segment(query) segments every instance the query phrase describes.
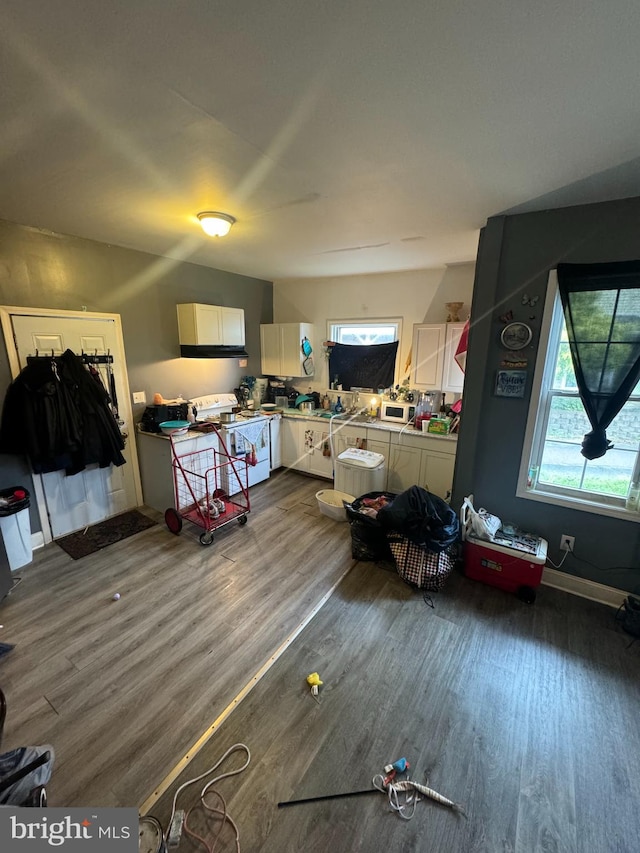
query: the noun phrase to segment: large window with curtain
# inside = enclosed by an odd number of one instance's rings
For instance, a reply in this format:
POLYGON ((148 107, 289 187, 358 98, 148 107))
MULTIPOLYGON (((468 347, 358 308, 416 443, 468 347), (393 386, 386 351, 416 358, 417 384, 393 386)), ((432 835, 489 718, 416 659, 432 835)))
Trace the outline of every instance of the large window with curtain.
POLYGON ((593 512, 640 520, 638 497, 640 489, 640 383, 638 379, 640 360, 640 279, 638 288, 600 283, 580 290, 570 281, 561 295, 556 270, 550 274, 518 486, 518 496, 593 512))

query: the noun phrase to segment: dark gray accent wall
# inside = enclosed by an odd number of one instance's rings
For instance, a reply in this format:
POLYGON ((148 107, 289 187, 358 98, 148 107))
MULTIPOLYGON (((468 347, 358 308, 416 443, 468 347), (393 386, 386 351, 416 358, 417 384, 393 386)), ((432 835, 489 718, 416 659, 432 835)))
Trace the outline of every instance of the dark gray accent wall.
MULTIPOLYGON (((156 390, 168 399, 181 394, 184 398, 216 391, 232 391, 242 375, 261 375, 259 324, 273 322, 273 283, 181 261, 177 261, 92 241, 45 231, 0 220, 0 305, 121 314, 130 391, 145 391, 149 404, 156 390), (248 366, 241 368, 237 359, 181 359, 179 346, 176 305, 181 302, 200 302, 244 309, 248 366)), ((33 487, 28 468, 24 460, 0 455, 0 489, 18 484, 33 487)), ((4 341, 0 335, 0 393, 3 400, 11 378, 4 341)), ((145 406, 135 406, 133 410, 134 420, 138 420, 145 406)), ((33 530, 41 529, 36 514, 31 512, 33 530)))
POLYGON ((568 557, 561 571, 624 590, 640 593, 640 523, 612 518, 516 498, 515 493, 528 410, 548 273, 559 262, 600 262, 640 259, 640 198, 635 198, 489 219, 481 235, 474 286, 462 425, 459 437, 452 505, 458 509, 465 495, 474 493, 476 506, 484 506, 495 514, 549 540, 549 555, 556 564, 560 561, 559 541, 562 533, 575 536, 575 556, 568 557), (534 331, 532 345, 524 350, 530 366, 525 399, 518 400, 495 397, 493 392, 495 377, 503 351, 499 339, 503 324, 498 318, 511 309, 515 320, 527 321, 534 331), (541 297, 535 308, 521 305, 524 294, 541 297))

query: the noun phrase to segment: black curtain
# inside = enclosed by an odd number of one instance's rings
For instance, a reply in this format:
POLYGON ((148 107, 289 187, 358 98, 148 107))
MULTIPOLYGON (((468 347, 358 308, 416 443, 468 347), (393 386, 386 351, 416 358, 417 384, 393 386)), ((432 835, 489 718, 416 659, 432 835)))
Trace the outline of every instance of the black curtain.
POLYGON ((628 399, 640 378, 640 260, 599 264, 559 264, 557 271, 559 288, 578 390, 593 431, 585 435, 581 453, 588 459, 600 458, 613 446, 606 436, 607 428, 628 399))
POLYGON ((336 377, 345 390, 349 390, 353 387, 371 388, 375 391, 379 388, 389 388, 393 383, 395 372, 395 364, 398 346, 398 341, 391 343, 372 345, 351 345, 335 343, 331 346, 329 362, 330 380, 336 377))

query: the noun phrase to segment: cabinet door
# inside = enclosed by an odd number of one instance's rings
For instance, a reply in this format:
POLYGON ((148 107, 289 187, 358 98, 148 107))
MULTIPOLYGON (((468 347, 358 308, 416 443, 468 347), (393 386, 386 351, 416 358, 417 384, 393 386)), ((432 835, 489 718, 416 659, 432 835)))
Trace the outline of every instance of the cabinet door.
POLYGON ((297 468, 299 454, 298 443, 299 428, 301 424, 292 418, 282 418, 280 429, 281 445, 281 460, 283 466, 291 468, 297 468))
POLYGON ((447 454, 436 454, 426 451, 422 451, 422 464, 420 472, 420 486, 444 499, 451 495, 455 463, 455 455, 447 454))
POLYGON ((422 452, 419 448, 391 444, 387 478, 387 487, 389 491, 396 493, 402 492, 413 485, 419 485, 420 474, 422 459, 422 452))
POLYGON ((260 326, 261 344, 261 363, 262 373, 266 375, 277 376, 283 375, 281 368, 281 349, 280 326, 277 324, 265 324, 260 326))
POLYGON ((313 454, 307 454, 309 465, 309 473, 313 474, 317 476, 329 479, 333 479, 333 460, 330 453, 328 428, 325 430, 316 428, 313 431, 313 454))
POLYGON ((280 332, 281 375, 295 377, 305 375, 302 366, 302 339, 300 331, 300 324, 296 323, 279 324, 280 332))
POLYGON ((222 341, 222 331, 221 308, 213 305, 190 303, 177 304, 179 339, 181 345, 220 345, 222 341))
POLYGON ((445 356, 444 360, 442 390, 450 392, 462 394, 465 374, 464 373, 454 358, 465 323, 446 323, 445 342, 445 356))
POLYGON ((245 345, 245 333, 244 310, 242 309, 224 307, 221 309, 222 329, 222 345, 245 345))
POLYGON ((445 324, 414 325, 412 352, 412 385, 417 388, 426 389, 439 389, 441 386, 444 356, 445 340, 445 324))

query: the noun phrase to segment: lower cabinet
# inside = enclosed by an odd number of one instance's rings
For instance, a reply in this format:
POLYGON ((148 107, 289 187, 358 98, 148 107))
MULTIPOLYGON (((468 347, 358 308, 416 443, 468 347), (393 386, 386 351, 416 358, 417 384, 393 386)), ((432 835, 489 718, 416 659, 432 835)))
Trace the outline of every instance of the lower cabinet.
POLYGON ((333 462, 330 452, 328 425, 320 426, 310 419, 306 420, 290 418, 283 418, 281 425, 281 453, 282 465, 298 471, 333 480, 333 462))
POLYGON ((281 447, 282 465, 302 472, 333 480, 334 461, 343 451, 351 447, 361 447, 384 456, 386 472, 385 490, 396 493, 400 493, 413 485, 418 485, 443 498, 448 498, 452 488, 456 449, 456 441, 409 432, 399 433, 361 425, 357 426, 333 422, 333 456, 327 455, 329 442, 329 423, 320 424, 312 419, 298 419, 283 417, 281 423, 281 447))

